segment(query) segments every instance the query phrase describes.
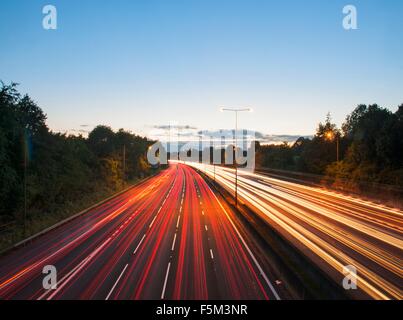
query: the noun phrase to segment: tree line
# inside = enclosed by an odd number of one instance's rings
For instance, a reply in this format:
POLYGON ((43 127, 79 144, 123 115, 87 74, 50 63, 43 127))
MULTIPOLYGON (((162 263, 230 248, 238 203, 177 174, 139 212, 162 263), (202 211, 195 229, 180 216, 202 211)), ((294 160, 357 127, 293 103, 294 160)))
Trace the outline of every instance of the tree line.
POLYGON ((327 180, 334 185, 348 186, 359 189, 369 184, 384 184, 403 187, 403 104, 399 106, 395 113, 376 104, 368 105, 361 104, 357 106, 353 112, 347 116, 340 129, 333 123, 329 113, 324 123, 320 123, 312 139, 300 138, 293 144, 271 145, 256 145, 256 163, 258 168, 266 167, 276 169, 295 171, 319 175, 323 175, 327 180))
POLYGON ((41 220, 61 212, 65 215, 82 208, 125 187, 127 183, 146 176, 153 172, 146 159, 146 151, 153 142, 122 129, 115 132, 108 126, 98 126, 89 133, 87 137, 70 135, 52 132, 46 125, 46 116, 40 107, 28 96, 18 92, 16 84, 5 85, 1 82, 0 91, 0 226, 9 221, 21 221, 26 210, 28 214, 28 219, 35 224, 35 220, 41 220))

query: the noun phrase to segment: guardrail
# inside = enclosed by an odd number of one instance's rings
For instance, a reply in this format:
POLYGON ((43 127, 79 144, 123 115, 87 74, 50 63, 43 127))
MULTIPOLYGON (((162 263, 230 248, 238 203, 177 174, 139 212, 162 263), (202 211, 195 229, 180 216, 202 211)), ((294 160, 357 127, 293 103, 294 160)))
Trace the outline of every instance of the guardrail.
MULTIPOLYGON (((31 241, 71 221, 83 215, 91 210, 96 208, 105 203, 130 190, 131 189, 153 177, 160 172, 156 172, 156 173, 149 176, 124 189, 97 203, 69 217, 49 227, 44 229, 33 235, 27 238, 0 251, 0 255, 2 255, 21 246, 22 246, 31 241)), ((12 222, 15 228, 17 222, 12 222)), ((15 235, 14 231, 12 237, 14 237, 15 235)), ((1 234, 1 229, 0 232, 1 234)))

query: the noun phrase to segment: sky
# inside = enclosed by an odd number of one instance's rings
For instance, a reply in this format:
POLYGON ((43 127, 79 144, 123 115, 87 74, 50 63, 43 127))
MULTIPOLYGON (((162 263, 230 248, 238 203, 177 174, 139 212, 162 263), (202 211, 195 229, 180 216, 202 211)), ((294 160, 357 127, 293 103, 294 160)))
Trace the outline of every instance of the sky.
POLYGON ((258 0, 145 0, 111 1, 1 0, 0 13, 0 78, 4 83, 17 82, 21 91, 30 95, 47 114, 49 127, 55 131, 85 131, 98 124, 108 125, 115 129, 124 128, 140 134, 148 134, 153 128, 173 122, 203 130, 214 130, 234 127, 233 114, 219 112, 220 106, 253 108, 253 112, 240 114, 239 126, 271 135, 311 135, 329 111, 338 126, 358 104, 377 103, 394 111, 403 101, 403 1, 387 0, 334 0, 280 1, 258 0), (42 26, 42 7, 52 3, 57 9, 57 30, 45 30, 42 26), (353 4, 357 9, 358 30, 343 29, 343 6, 353 4))

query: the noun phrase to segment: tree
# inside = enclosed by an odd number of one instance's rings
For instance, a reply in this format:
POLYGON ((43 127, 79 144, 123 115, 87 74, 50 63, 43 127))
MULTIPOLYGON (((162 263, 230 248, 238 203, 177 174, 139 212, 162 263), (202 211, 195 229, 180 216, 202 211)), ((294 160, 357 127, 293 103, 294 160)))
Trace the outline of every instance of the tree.
POLYGON ((13 83, 8 86, 1 82, 0 91, 0 224, 4 220, 17 219, 22 215, 23 209, 24 164, 25 148, 29 147, 29 163, 27 169, 27 205, 30 219, 41 219, 47 216, 53 216, 57 212, 68 210, 84 199, 100 192, 107 194, 122 188, 126 183, 122 178, 123 145, 126 146, 127 173, 130 180, 150 174, 151 170, 146 161, 146 150, 152 142, 122 129, 117 132, 106 126, 98 126, 89 134, 88 138, 72 136, 51 132, 46 125, 46 116, 40 107, 27 95, 22 96, 17 90, 17 85, 13 83))
POLYGON ((318 138, 325 140, 329 140, 336 136, 340 135, 340 133, 338 129, 337 128, 336 124, 332 123, 331 115, 329 112, 326 116, 326 118, 325 123, 319 123, 316 133, 315 137, 318 138))
POLYGON ((115 142, 115 134, 111 128, 103 125, 99 125, 92 130, 89 134, 88 139, 88 144, 93 152, 100 158, 107 157, 111 155, 115 152, 116 147, 115 142))
POLYGON ((402 161, 403 157, 403 138, 402 105, 394 114, 390 111, 375 104, 367 106, 365 105, 360 105, 347 117, 342 129, 348 142, 348 146, 345 159, 337 168, 333 166, 327 170, 328 175, 337 179, 342 177, 356 184, 363 182, 377 182, 389 184, 403 184, 403 165, 402 161))
POLYGON ((18 101, 16 107, 18 111, 19 121, 23 127, 30 135, 34 135, 38 133, 42 129, 46 129, 45 120, 46 122, 46 116, 43 112, 31 98, 26 94, 23 98, 18 101))

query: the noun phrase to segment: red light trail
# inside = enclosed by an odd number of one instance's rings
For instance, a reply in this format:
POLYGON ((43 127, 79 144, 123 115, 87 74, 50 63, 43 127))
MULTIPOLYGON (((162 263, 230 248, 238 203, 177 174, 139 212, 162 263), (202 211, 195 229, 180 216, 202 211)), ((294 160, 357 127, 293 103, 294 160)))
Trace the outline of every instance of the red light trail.
POLYGON ((0 296, 4 299, 217 299, 276 299, 280 298, 249 246, 242 231, 233 221, 233 213, 224 201, 215 195, 208 185, 193 168, 180 164, 170 166, 167 170, 66 224, 53 230, 24 247, 0 259, 0 296), (58 287, 54 290, 42 289, 42 268, 46 265, 54 265, 58 271, 58 287))

